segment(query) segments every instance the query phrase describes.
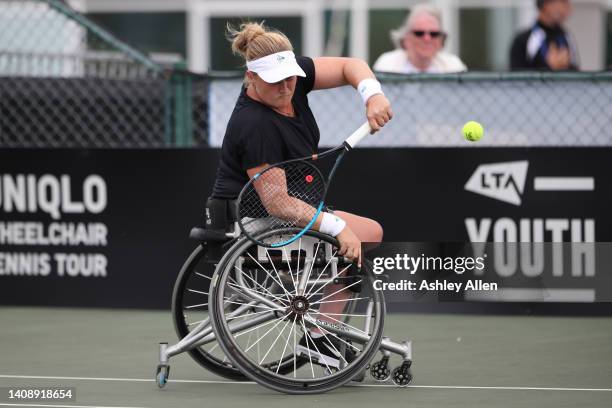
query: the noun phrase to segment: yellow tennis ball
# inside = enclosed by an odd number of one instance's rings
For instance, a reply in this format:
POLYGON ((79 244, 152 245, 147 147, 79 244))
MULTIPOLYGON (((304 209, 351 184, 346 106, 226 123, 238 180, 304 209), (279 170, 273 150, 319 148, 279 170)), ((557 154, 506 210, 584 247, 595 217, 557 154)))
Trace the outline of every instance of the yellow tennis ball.
POLYGON ((466 140, 474 142, 479 140, 483 137, 484 130, 481 124, 477 122, 473 121, 468 121, 463 127, 462 131, 464 136, 466 140))

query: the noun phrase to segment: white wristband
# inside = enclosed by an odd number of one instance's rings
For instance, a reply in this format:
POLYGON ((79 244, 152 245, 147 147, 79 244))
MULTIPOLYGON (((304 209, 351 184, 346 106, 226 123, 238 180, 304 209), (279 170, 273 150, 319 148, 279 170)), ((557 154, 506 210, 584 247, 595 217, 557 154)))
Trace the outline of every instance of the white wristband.
POLYGON ((366 78, 359 82, 357 89, 362 98, 364 104, 367 104, 368 99, 372 96, 378 94, 384 94, 382 90, 381 84, 376 79, 370 78, 366 78))
POLYGON ((335 215, 328 213, 323 213, 321 223, 319 229, 320 232, 334 237, 338 235, 346 226, 346 222, 340 218, 335 215))

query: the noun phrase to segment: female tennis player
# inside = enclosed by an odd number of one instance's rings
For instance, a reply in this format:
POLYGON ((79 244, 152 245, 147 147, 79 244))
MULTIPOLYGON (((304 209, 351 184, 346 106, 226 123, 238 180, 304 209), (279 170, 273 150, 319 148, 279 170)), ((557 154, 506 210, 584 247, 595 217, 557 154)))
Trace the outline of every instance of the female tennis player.
MULTIPOLYGON (((393 116, 390 104, 369 66, 361 60, 354 58, 326 57, 311 58, 294 56, 292 45, 286 36, 280 32, 270 30, 258 23, 245 23, 237 30, 228 27, 233 52, 245 58, 247 70, 244 85, 227 126, 212 196, 213 199, 236 199, 244 185, 254 176, 270 165, 287 160, 316 154, 320 136, 318 127, 308 103, 307 94, 312 91, 350 85, 357 89, 363 101, 367 118, 373 133, 382 128, 393 116)), ((383 231, 379 223, 371 219, 343 211, 321 212, 312 228, 335 237, 340 243, 338 254, 361 263, 361 242, 377 243, 382 241, 383 231)), ((344 290, 329 298, 336 301, 323 304, 320 311, 328 314, 340 313, 351 292, 344 290)), ((330 356, 334 353, 323 341, 323 335, 312 329, 311 336, 322 342, 317 345, 320 352, 330 356)), ((339 285, 328 285, 325 293, 333 293, 343 287, 339 285)), ((318 354, 314 348, 310 352, 318 354)))

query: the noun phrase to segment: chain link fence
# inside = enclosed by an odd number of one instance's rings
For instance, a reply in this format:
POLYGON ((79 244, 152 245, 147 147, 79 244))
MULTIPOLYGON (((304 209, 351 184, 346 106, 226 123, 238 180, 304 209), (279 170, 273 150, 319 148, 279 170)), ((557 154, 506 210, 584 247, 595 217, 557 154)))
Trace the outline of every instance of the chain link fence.
POLYGON ((192 75, 181 66, 164 66, 155 62, 142 52, 122 42, 59 0, 0 0, 0 147, 145 147, 184 146, 206 143, 207 139, 204 120, 206 108, 206 83, 204 77, 192 75))
MULTIPOLYGON (((191 74, 181 65, 164 65, 154 61, 139 50, 126 44, 70 8, 62 0, 0 0, 0 147, 49 147, 142 148, 154 147, 221 146, 226 126, 241 88, 242 77, 240 73, 205 76, 191 74)), ((522 73, 500 74, 467 73, 446 75, 379 76, 396 116, 382 132, 365 140, 362 146, 612 146, 612 73, 522 73), (461 137, 461 126, 469 120, 479 121, 485 126, 485 137, 477 144, 469 144, 461 137)), ((365 110, 357 93, 350 87, 311 92, 310 104, 321 129, 321 146, 337 145, 365 120, 365 110)))
MULTIPOLYGON (((510 73, 506 74, 467 73, 446 75, 419 75, 405 76, 379 75, 384 91, 391 102, 395 117, 377 136, 365 139, 360 146, 382 147, 403 146, 597 146, 612 145, 612 73, 510 73), (461 134, 462 125, 469 120, 479 121, 485 127, 485 137, 476 145, 465 142, 461 134)), ((337 146, 365 120, 365 109, 358 94, 350 86, 336 89, 311 92, 309 101, 321 130, 321 146, 337 146)), ((220 78, 211 82, 209 121, 211 146, 220 146, 228 119, 241 86, 241 78, 229 79, 220 78)))

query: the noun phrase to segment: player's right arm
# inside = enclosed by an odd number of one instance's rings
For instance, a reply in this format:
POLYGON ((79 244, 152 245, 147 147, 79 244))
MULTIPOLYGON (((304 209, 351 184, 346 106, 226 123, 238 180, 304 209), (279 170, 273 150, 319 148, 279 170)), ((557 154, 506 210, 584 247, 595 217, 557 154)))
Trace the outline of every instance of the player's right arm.
MULTIPOLYGON (((305 227, 312 219, 316 212, 315 208, 303 201, 289 195, 284 171, 278 168, 274 168, 262 173, 263 170, 270 166, 266 163, 261 165, 247 170, 247 174, 251 180, 259 173, 258 181, 252 182, 261 202, 269 214, 279 219, 295 221, 298 227, 305 227)), ((319 230, 322 217, 320 213, 312 228, 319 230)))
MULTIPOLYGON (((314 90, 327 89, 347 85, 351 85, 361 93, 360 87, 366 86, 368 82, 366 80, 377 82, 374 74, 366 62, 357 58, 335 57, 320 57, 313 59, 315 67, 315 79, 314 90)), ((373 133, 381 129, 393 116, 393 114, 390 103, 379 88, 380 93, 376 93, 369 96, 365 102, 366 106, 366 116, 373 133)))
MULTIPOLYGON (((260 199, 269 214, 280 219, 297 220, 298 226, 305 227, 314 215, 316 209, 303 201, 288 195, 285 177, 282 169, 275 169, 262 173, 270 164, 264 163, 264 164, 248 169, 247 172, 249 179, 253 179, 257 174, 261 174, 256 182, 253 183, 260 199)), ((361 266, 361 242, 347 224, 336 236, 340 244, 338 254, 347 258, 358 261, 358 266, 361 266)), ((317 218, 312 228, 319 231, 321 227, 321 222, 326 213, 321 213, 317 218)), ((327 216, 333 216, 329 214, 327 216)))

